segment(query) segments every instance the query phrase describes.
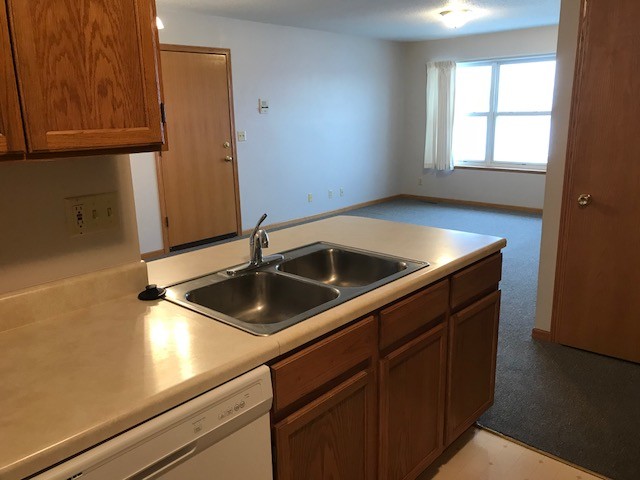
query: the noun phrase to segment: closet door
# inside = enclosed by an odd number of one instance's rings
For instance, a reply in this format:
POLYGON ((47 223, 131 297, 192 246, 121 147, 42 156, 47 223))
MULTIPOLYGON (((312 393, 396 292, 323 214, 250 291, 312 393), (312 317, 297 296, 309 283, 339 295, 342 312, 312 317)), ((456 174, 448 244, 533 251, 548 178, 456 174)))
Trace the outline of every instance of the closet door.
POLYGON ((5 154, 20 153, 25 152, 25 147, 15 74, 10 42, 5 0, 0 0, 0 161, 5 154))
POLYGON ((640 363, 640 297, 638 290, 640 283, 640 138, 638 127, 640 116, 640 32, 637 21, 640 16, 640 2, 636 0, 583 0, 576 75, 574 87, 563 203, 552 334, 557 342, 583 349, 640 363))

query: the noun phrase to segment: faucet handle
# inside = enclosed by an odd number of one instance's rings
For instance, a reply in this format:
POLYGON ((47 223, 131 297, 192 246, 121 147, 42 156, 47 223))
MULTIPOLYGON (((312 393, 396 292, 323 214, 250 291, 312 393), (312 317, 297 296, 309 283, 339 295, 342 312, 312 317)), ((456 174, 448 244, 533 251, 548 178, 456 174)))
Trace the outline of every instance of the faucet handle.
POLYGON ((262 229, 261 229, 257 232, 259 232, 260 245, 264 248, 268 248, 269 246, 269 236, 266 230, 262 229))

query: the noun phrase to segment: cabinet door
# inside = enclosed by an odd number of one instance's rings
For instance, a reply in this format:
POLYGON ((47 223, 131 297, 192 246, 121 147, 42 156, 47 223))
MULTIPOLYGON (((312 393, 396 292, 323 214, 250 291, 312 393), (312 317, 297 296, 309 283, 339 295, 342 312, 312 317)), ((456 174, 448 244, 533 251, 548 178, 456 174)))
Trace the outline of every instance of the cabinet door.
POLYGON ((441 453, 444 439, 444 421, 446 362, 446 324, 441 324, 404 345, 383 358, 380 363, 380 478, 387 480, 414 479, 441 453))
POLYGON ((163 142, 158 74, 157 35, 155 24, 155 6, 152 0, 8 0, 9 18, 29 152, 85 150, 150 145, 159 145, 163 142))
POLYGON ((449 365, 447 395, 446 443, 448 445, 473 424, 482 413, 492 405, 494 398, 495 375, 500 299, 500 291, 496 291, 473 304, 450 318, 449 347, 449 365))
POLYGON ((22 121, 19 106, 18 94, 10 42, 5 0, 0 0, 0 156, 9 153, 19 153, 25 151, 24 137, 22 127, 22 121))
POLYGON ((371 480, 375 478, 375 385, 373 372, 362 371, 277 424, 274 429, 276 456, 277 480, 371 480))

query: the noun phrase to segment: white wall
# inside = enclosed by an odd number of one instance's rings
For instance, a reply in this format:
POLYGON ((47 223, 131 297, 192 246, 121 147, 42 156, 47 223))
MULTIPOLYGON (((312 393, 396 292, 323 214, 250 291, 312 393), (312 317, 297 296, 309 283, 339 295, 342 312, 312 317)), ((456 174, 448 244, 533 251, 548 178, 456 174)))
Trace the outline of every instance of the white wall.
MULTIPOLYGON (((331 33, 221 18, 158 6, 165 28, 159 34, 162 43, 231 48, 236 129, 247 131, 247 141, 237 144, 243 229, 251 228, 263 211, 269 214, 268 224, 312 215, 396 194, 399 190, 397 164, 402 116, 400 97, 401 87, 402 48, 399 44, 331 33), (257 107, 259 97, 270 101, 270 114, 260 116, 257 107), (328 189, 334 190, 334 199, 328 200, 328 189), (307 203, 307 193, 313 193, 313 203, 307 203), (338 196, 339 187, 344 187, 345 197, 338 196)), ((145 248, 157 243, 158 237, 147 239, 147 231, 141 231, 145 248)), ((141 161, 151 164, 148 158, 141 161)))
POLYGON ((579 24, 580 8, 580 0, 562 0, 562 4, 558 38, 556 84, 554 103, 554 110, 552 114, 552 132, 549 162, 547 172, 547 183, 545 193, 537 301, 535 328, 550 331, 556 266, 563 186, 571 103, 579 24))
POLYGON ((134 212, 129 161, 128 155, 63 159, 44 162, 38 161, 0 162, 0 223, 2 227, 0 238, 0 294, 60 279, 140 260, 134 212), (120 222, 117 229, 72 236, 67 231, 64 199, 69 197, 116 191, 119 197, 120 222))
POLYGON ((142 153, 131 156, 131 173, 134 190, 135 207, 138 230, 140 252, 144 253, 161 251, 164 247, 162 236, 161 214, 158 193, 158 187, 155 164, 155 153, 142 153))
POLYGON ((406 45, 405 120, 404 143, 402 166, 402 192, 411 194, 537 208, 542 208, 544 195, 545 174, 514 173, 470 170, 456 170, 448 175, 428 173, 423 168, 425 121, 426 62, 441 60, 464 61, 552 53, 556 51, 557 27, 543 27, 521 30, 422 42, 414 42, 406 45), (418 185, 418 178, 422 176, 423 185, 418 185))

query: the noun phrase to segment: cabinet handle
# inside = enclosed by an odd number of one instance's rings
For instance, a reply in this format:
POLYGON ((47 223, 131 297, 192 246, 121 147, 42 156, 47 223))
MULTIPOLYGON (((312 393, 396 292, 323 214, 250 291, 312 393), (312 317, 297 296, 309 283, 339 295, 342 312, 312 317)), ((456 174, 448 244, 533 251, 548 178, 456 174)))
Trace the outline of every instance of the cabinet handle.
POLYGON ((226 156, 224 160, 227 162, 231 162, 233 161, 233 157, 231 156, 226 156))

